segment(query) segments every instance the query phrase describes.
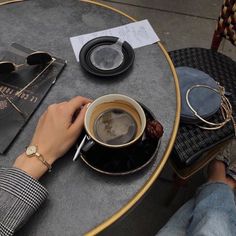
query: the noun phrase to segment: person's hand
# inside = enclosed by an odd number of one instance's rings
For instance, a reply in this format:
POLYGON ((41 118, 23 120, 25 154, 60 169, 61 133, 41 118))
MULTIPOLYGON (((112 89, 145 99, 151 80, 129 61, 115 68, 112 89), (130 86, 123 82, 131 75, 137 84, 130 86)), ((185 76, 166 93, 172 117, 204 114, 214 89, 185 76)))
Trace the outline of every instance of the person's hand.
MULTIPOLYGON (((87 104, 91 102, 91 100, 83 97, 76 97, 67 102, 64 102, 57 104, 50 105, 43 115, 40 118, 31 142, 31 145, 37 146, 39 153, 43 155, 44 159, 50 164, 51 164, 66 153, 74 143, 77 139, 81 132, 83 128, 84 116, 87 108, 87 104)), ((22 169, 22 165, 28 165, 31 159, 39 165, 45 165, 35 158, 30 158, 23 154, 18 157, 14 165, 14 166, 22 169)), ((35 178, 39 178, 41 176, 36 176, 33 174, 35 178)), ((41 166, 45 169, 46 166, 41 166)), ((30 171, 32 177, 32 171, 30 171)))
POLYGON ((76 97, 69 101, 57 104, 50 105, 45 113, 40 118, 32 140, 31 144, 37 146, 39 150, 49 162, 53 162, 57 159, 65 154, 74 143, 82 131, 85 112, 87 107, 86 106, 91 100, 81 97, 76 97), (80 111, 76 118, 74 118, 75 114, 79 109, 80 111))

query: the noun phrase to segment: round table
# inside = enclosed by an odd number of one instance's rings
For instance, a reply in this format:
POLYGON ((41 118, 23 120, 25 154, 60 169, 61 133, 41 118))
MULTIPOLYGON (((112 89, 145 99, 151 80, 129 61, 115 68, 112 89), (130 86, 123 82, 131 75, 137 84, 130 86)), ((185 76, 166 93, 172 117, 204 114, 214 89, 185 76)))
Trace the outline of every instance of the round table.
POLYGON ((33 0, 0 6, 0 30, 1 34, 0 43, 0 50, 7 48, 13 41, 33 49, 46 51, 66 60, 68 64, 56 83, 5 155, 0 155, 0 166, 11 166, 17 156, 31 140, 32 134, 39 117, 48 105, 66 100, 78 95, 92 98, 96 98, 104 94, 113 93, 122 93, 140 101, 150 108, 164 127, 164 133, 157 156, 148 167, 138 173, 126 176, 109 176, 98 173, 86 166, 82 161, 71 162, 75 149, 67 153, 65 157, 54 164, 52 172, 45 175, 40 181, 49 190, 49 198, 41 208, 16 235, 50 236, 55 235, 93 235, 101 232, 119 219, 125 220, 126 213, 140 203, 143 196, 156 180, 167 160, 173 146, 178 127, 180 110, 180 97, 177 77, 172 63, 167 53, 161 43, 135 49, 135 59, 133 67, 128 73, 124 74, 113 80, 99 79, 84 72, 76 61, 69 37, 118 26, 129 23, 135 19, 117 10, 99 3, 91 2, 80 2, 76 0, 54 0, 50 1, 44 0, 33 0))

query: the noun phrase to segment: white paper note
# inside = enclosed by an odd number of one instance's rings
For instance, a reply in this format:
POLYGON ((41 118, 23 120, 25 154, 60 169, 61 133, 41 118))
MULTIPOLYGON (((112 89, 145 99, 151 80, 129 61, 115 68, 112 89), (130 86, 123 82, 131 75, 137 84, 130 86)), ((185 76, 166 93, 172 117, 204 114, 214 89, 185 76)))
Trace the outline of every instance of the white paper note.
POLYGON ((94 38, 102 36, 114 36, 128 42, 133 48, 137 48, 155 43, 155 42, 160 41, 159 37, 157 35, 150 24, 148 20, 144 20, 140 21, 105 30, 73 37, 70 38, 71 43, 77 60, 79 63, 79 54, 81 49, 85 43, 94 38))

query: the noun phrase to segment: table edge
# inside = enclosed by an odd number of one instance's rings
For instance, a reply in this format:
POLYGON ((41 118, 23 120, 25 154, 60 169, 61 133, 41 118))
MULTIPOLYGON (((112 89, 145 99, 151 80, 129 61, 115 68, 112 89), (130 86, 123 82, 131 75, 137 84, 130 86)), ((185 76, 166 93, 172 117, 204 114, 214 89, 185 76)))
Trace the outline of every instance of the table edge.
POLYGON ((0 6, 7 4, 19 2, 25 1, 23 0, 8 0, 10 1, 3 2, 1 3, 0 1, 0 6))
MULTIPOLYGON (((154 172, 145 184, 141 188, 131 200, 114 214, 110 217, 94 228, 86 233, 84 234, 87 236, 95 235, 102 231, 108 227, 116 221, 132 208, 144 195, 156 180, 167 161, 170 154, 174 145, 179 125, 180 119, 181 104, 180 89, 177 74, 175 68, 171 59, 168 53, 164 47, 161 42, 156 42, 164 54, 167 61, 170 67, 174 79, 176 95, 176 112, 174 125, 172 129, 172 134, 167 147, 165 151, 161 161, 154 172)), ((132 21, 138 21, 124 12, 108 5, 98 2, 90 0, 80 0, 81 2, 90 3, 102 7, 109 9, 126 17, 132 21)))

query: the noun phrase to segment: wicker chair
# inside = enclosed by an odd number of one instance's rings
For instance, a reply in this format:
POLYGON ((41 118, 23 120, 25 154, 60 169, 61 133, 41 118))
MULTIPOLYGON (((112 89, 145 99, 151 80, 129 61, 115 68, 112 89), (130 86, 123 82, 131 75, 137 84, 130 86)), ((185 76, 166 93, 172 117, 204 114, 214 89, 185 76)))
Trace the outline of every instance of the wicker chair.
MULTIPOLYGON (((197 48, 185 48, 169 52, 174 64, 176 67, 185 66, 196 68, 208 74, 222 85, 230 95, 229 99, 233 107, 233 115, 236 119, 236 62, 230 58, 222 54, 217 52, 222 36, 231 41, 234 46, 236 46, 236 35, 235 31, 236 25, 236 0, 225 0, 223 4, 221 13, 213 39, 211 49, 197 48)), ((178 176, 183 179, 187 179, 188 178, 201 169, 210 161, 214 158, 214 155, 218 149, 225 145, 228 140, 234 136, 234 128, 232 123, 229 123, 221 129, 214 131, 203 130, 194 125, 190 125, 180 124, 176 142, 170 158, 170 162, 178 176)), ((216 121, 219 115, 215 114, 212 119, 216 121)))
POLYGON ((222 40, 222 38, 225 38, 229 40, 235 47, 236 45, 236 1, 234 0, 225 0, 222 6, 220 15, 218 19, 218 23, 215 31, 214 34, 212 42, 211 47, 214 50, 218 50, 220 44, 222 40))

